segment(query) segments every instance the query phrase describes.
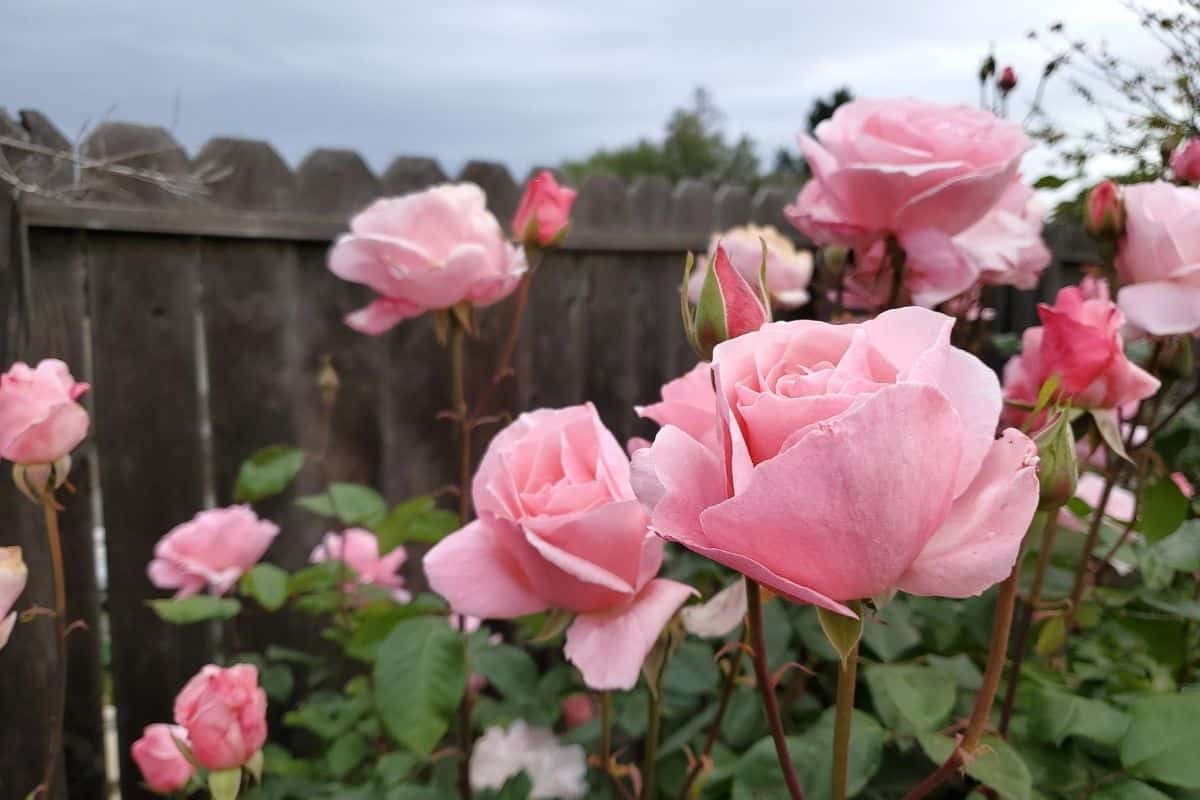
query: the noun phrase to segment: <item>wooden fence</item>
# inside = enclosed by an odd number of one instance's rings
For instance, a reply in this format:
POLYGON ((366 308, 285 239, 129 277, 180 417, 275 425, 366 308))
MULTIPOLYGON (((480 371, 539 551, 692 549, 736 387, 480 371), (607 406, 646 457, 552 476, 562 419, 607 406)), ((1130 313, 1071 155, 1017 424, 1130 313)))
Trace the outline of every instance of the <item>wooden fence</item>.
MULTIPOLYGON (((160 622, 144 603, 159 593, 148 582, 145 569, 159 536, 206 505, 229 503, 238 464, 260 446, 282 442, 317 448, 320 406, 316 375, 323 357, 330 356, 341 380, 328 467, 333 479, 370 483, 393 502, 454 480, 446 425, 433 420, 449 403, 449 375, 427 318, 405 323, 378 339, 351 332, 341 318, 367 301, 368 291, 336 279, 325 269, 326 250, 352 213, 377 196, 403 193, 448 179, 435 160, 400 157, 379 177, 353 151, 315 150, 293 172, 266 142, 217 138, 190 158, 165 130, 117 123, 99 126, 68 160, 50 153, 71 151, 71 145, 40 113, 23 111, 18 122, 0 110, 0 134, 36 147, 0 147, 16 174, 39 191, 0 192, 0 363, 60 357, 94 387, 86 397, 94 432, 77 457, 62 519, 71 618, 88 626, 71 634, 64 762, 70 798, 97 800, 105 796, 101 712, 106 701, 117 707, 123 797, 144 797, 127 748, 149 722, 168 720, 177 689, 227 642, 213 626, 174 627, 160 622), (155 181, 88 167, 87 158, 154 171, 167 179, 198 172, 211 178, 206 196, 174 196, 155 181), (108 585, 98 583, 95 541, 103 541, 100 566, 108 585), (102 667, 102 647, 109 647, 111 686, 102 667)), ((676 293, 684 251, 704 249, 711 231, 753 220, 790 231, 782 215, 786 192, 646 179, 627 187, 615 178, 594 178, 581 188, 567 245, 543 264, 533 287, 512 381, 499 399, 514 411, 591 400, 619 439, 650 432, 631 411, 694 362, 678 323, 676 293)), ((19 798, 39 782, 54 678, 52 624, 21 624, 0 656, 0 798, 19 798)), ((51 604, 50 568, 37 510, 12 489, 0 492, 0 544, 23 546, 31 577, 20 606, 51 604)), ((324 530, 320 522, 293 507, 294 498, 318 489, 314 476, 302 474, 295 489, 262 509, 284 528, 267 557, 291 569, 301 565, 324 530)), ((490 208, 506 224, 521 190, 503 165, 473 160, 455 177, 484 187, 490 208)), ((507 303, 484 312, 482 338, 470 346, 470 386, 480 387, 509 318, 507 303)), ((1001 329, 1018 330, 1033 320, 1033 293, 997 293, 1001 329)), ((242 649, 303 633, 249 623, 238 632, 242 649)), ((1062 283, 1058 265, 1050 271, 1043 294, 1062 283)), ((1079 259, 1070 241, 1059 248, 1066 263, 1079 259)))

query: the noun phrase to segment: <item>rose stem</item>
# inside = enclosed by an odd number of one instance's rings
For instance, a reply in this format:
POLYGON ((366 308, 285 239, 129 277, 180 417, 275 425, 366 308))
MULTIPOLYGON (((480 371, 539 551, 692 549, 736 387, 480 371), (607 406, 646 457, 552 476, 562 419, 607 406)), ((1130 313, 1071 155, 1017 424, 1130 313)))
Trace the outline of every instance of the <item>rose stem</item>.
MULTIPOLYGON (((452 411, 459 424, 459 516, 461 524, 466 525, 470 512, 471 445, 465 397, 464 356, 465 329, 457 320, 452 318, 451 325, 450 353, 452 380, 451 391, 452 411)), ((459 766, 459 792, 463 800, 470 800, 473 795, 470 780, 470 763, 472 746, 471 727, 471 706, 470 691, 463 694, 458 711, 458 743, 461 754, 459 766)), ((468 650, 469 634, 464 623, 462 629, 464 649, 468 650)))
POLYGON ((53 798, 57 773, 57 760, 61 746, 63 719, 65 712, 66 682, 66 642, 67 638, 65 580, 56 501, 52 490, 48 489, 41 495, 47 538, 50 550, 54 585, 57 669, 56 698, 50 721, 50 729, 43 783, 47 798, 53 798))
MULTIPOLYGON (((1019 550, 1011 574, 1001 585, 994 612, 993 631, 981 687, 977 695, 972 715, 962 740, 955 748, 947 760, 905 796, 902 800, 918 800, 925 797, 947 780, 976 753, 990 714, 1004 668, 1019 580, 1021 553, 1019 550)), ((1035 514, 1030 530, 1045 526, 1048 512, 1040 511, 1035 514)))
POLYGON ((610 692, 605 691, 601 693, 601 749, 602 769, 610 779, 614 787, 624 800, 633 800, 632 796, 612 769, 612 698, 610 692))
POLYGON ((758 584, 749 577, 745 577, 748 609, 747 621, 753 664, 766 718, 774 743, 779 764, 792 800, 803 800, 804 796, 792 764, 784 732, 779 708, 767 662, 761 595, 758 584))
POLYGON ((840 662, 837 688, 832 771, 832 800, 846 800, 850 740, 852 725, 857 672, 858 646, 857 642, 840 662))
MULTIPOLYGON (((719 735, 722 723, 734 690, 742 656, 745 648, 741 646, 734 650, 729 662, 728 671, 724 677, 717 711, 709 728, 700 756, 689 772, 679 795, 679 800, 686 800, 689 791, 703 769, 705 760, 709 757, 719 735)), ((746 636, 743 632, 742 644, 745 645, 746 636)))

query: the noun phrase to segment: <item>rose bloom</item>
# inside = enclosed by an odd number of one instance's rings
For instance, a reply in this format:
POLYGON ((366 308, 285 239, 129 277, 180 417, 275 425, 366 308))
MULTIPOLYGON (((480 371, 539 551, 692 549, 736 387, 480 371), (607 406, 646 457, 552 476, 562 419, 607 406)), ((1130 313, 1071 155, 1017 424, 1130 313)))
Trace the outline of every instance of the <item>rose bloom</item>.
POLYGON ((1137 328, 1156 336, 1193 333, 1200 329, 1200 190, 1189 187, 1179 187, 1163 182, 1130 185, 1124 188, 1125 232, 1119 243, 1116 266, 1121 283, 1117 301, 1129 322, 1137 328))
POLYGON ((341 237, 329 254, 329 269, 345 280, 367 285, 381 297, 347 317, 348 326, 368 334, 380 334, 401 321, 434 310, 450 308, 460 303, 487 307, 513 292, 527 266, 522 251, 507 240, 495 216, 487 210, 484 191, 472 183, 440 185, 404 196, 378 200, 351 220, 351 232, 341 237))
POLYGON ((950 345, 952 317, 911 306, 886 312, 868 323, 835 325, 810 321, 775 323, 717 347, 713 359, 723 454, 717 454, 676 426, 663 427, 651 448, 635 453, 633 471, 639 497, 651 508, 651 528, 660 535, 742 573, 790 599, 853 616, 846 602, 900 592, 957 598, 978 594, 1009 575, 1038 500, 1036 446, 1013 428, 994 438, 1001 407, 1000 387, 994 374, 975 357, 950 345))
POLYGON ((733 228, 712 237, 707 256, 698 260, 688 285, 689 299, 693 305, 698 304, 705 277, 718 245, 722 246, 735 269, 753 286, 758 286, 762 261, 762 244, 765 240, 767 250, 766 273, 766 287, 773 303, 777 308, 792 309, 806 304, 810 298, 807 289, 812 279, 813 260, 810 252, 796 249, 795 245, 772 226, 747 225, 733 228))
MULTIPOLYGON (((1022 353, 1010 359, 1004 369, 1004 389, 1006 399, 1022 405, 1034 405, 1045 381, 1056 374, 1059 378, 1058 396, 1069 401, 1074 407, 1089 409, 1112 409, 1150 397, 1159 389, 1159 381, 1126 357, 1121 332, 1124 318, 1117 306, 1105 297, 1085 299, 1081 288, 1072 286, 1059 290, 1054 307, 1039 303, 1038 312, 1043 325, 1026 329, 1022 337, 1022 353)), ((1013 411, 1021 416, 1019 405, 1013 411)))
POLYGON ((404 547, 397 547, 383 557, 379 555, 378 539, 373 532, 359 528, 350 528, 340 534, 332 532, 326 534, 310 555, 310 562, 341 561, 354 571, 360 584, 376 586, 390 590, 398 602, 407 603, 411 598, 411 594, 403 589, 404 579, 398 572, 408 557, 404 547))
POLYGON ((844 104, 816 128, 814 138, 802 133, 797 137, 813 176, 786 212, 790 221, 817 243, 848 245, 863 248, 889 235, 896 235, 907 251, 911 235, 951 237, 977 223, 998 201, 1015 178, 1020 160, 1031 144, 1019 125, 999 119, 989 112, 910 99, 863 99, 844 104))
POLYGON ((15 603, 25 588, 28 574, 27 567, 23 560, 21 547, 0 547, 0 650, 6 645, 17 621, 18 615, 14 608, 15 603))
POLYGON ((1190 138, 1181 144, 1172 154, 1170 160, 1170 166, 1176 178, 1180 181, 1192 184, 1200 183, 1200 138, 1190 138))
POLYGON ((186 729, 190 748, 197 762, 210 770, 224 770, 242 766, 261 750, 267 738, 267 700, 265 692, 259 687, 257 668, 247 664, 237 664, 229 668, 207 665, 187 683, 175 700, 174 715, 176 723, 186 729))
POLYGON ((148 566, 148 576, 156 587, 177 590, 175 597, 181 598, 196 594, 207 586, 212 595, 222 595, 229 591, 241 576, 260 560, 279 531, 278 526, 257 516, 248 504, 202 511, 191 520, 176 526, 160 539, 155 548, 155 556, 148 566))
POLYGON ((1033 189, 1019 181, 1013 181, 993 208, 978 222, 954 238, 955 244, 967 252, 978 267, 982 282, 991 285, 1009 285, 1025 290, 1035 289, 1042 273, 1051 262, 1052 256, 1042 237, 1046 209, 1036 197, 1033 189))
POLYGON ((543 169, 529 183, 519 205, 513 221, 513 232, 518 240, 546 247, 557 241, 564 235, 569 223, 569 215, 577 193, 569 187, 559 185, 552 172, 543 169))
POLYGON ((660 402, 642 406, 634 406, 638 416, 650 419, 662 426, 674 425, 715 451, 719 449, 712 372, 709 362, 703 360, 682 376, 662 385, 660 402))
POLYGON ((76 400, 90 388, 89 384, 75 381, 65 363, 56 359, 44 359, 33 369, 23 362, 17 362, 0 377, 0 457, 18 464, 51 464, 68 455, 85 437, 89 428, 89 416, 76 400))
POLYGON ((146 726, 142 736, 131 745, 131 755, 142 774, 144 782, 149 789, 157 794, 170 795, 180 791, 190 782, 196 770, 180 749, 178 742, 188 746, 188 732, 182 727, 159 723, 146 726))
POLYGON ((662 629, 693 590, 676 582, 655 578, 662 561, 662 541, 647 532, 647 517, 630 484, 629 461, 590 403, 561 409, 543 409, 523 414, 491 441, 474 478, 472 493, 479 518, 442 540, 423 559, 430 587, 447 599, 454 612, 487 618, 513 618, 557 608, 578 615, 567 630, 565 652, 591 689, 629 689, 635 685, 641 665, 662 629))

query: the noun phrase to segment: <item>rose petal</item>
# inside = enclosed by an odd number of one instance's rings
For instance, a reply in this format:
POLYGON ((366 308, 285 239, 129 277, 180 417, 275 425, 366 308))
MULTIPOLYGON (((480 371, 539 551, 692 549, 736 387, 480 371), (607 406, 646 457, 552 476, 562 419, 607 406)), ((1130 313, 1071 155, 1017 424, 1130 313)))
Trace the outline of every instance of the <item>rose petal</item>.
POLYGON ((497 540, 496 535, 484 520, 476 520, 440 541, 424 557, 423 566, 431 588, 446 599, 456 612, 484 618, 512 618, 542 611, 547 607, 545 602, 528 582, 526 576, 497 540))

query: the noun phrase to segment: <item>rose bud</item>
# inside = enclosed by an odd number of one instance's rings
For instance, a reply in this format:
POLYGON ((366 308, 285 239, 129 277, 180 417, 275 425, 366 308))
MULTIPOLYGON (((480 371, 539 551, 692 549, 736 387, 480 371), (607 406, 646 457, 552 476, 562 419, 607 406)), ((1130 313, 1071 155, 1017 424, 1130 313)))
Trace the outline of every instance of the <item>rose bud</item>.
POLYGON ((1017 85, 1018 81, 1015 71, 1012 66, 1006 66, 1001 72, 997 79, 996 84, 999 89, 1003 94, 1007 94, 1013 90, 1017 85))
POLYGON ((1190 138, 1177 148, 1174 151, 1170 158, 1170 165, 1176 180, 1192 184, 1200 183, 1200 138, 1190 138))
POLYGON ((2 547, 0 551, 0 649, 6 645, 17 620, 17 613, 12 610, 17 599, 25 588, 27 577, 27 568, 22 557, 21 547, 2 547))
POLYGON ((703 360, 711 359, 713 348, 720 343, 757 330, 764 324, 771 321, 770 304, 762 275, 765 270, 765 247, 758 288, 753 287, 733 266, 723 246, 718 243, 696 307, 693 311, 687 308, 686 289, 693 262, 690 253, 685 271, 683 306, 685 327, 690 343, 703 360))
POLYGON ((145 785, 152 792, 163 795, 172 795, 184 789, 195 774, 195 768, 180 749, 180 744, 188 745, 187 731, 181 727, 159 723, 146 726, 142 737, 131 745, 131 756, 141 771, 145 785))
POLYGON ((1076 445, 1068 415, 1061 411, 1040 431, 1032 437, 1038 449, 1039 509, 1052 510, 1063 507, 1075 494, 1079 471, 1076 445))
POLYGON ((562 699, 561 707, 564 724, 567 730, 571 730, 587 723, 595 717, 595 705, 592 696, 585 692, 575 692, 562 699))
POLYGON ((45 491, 63 486, 70 468, 70 454, 88 433, 89 418, 85 409, 75 401, 90 388, 88 384, 75 381, 65 363, 56 359, 45 359, 33 368, 22 362, 15 363, 6 374, 0 375, 0 458, 14 462, 13 478, 18 488, 34 502, 40 502, 45 491))
POLYGON ((257 668, 247 664, 238 664, 228 668, 207 665, 187 683, 174 702, 174 714, 176 723, 186 729, 192 754, 199 764, 212 771, 220 771, 240 767, 250 761, 263 747, 267 734, 267 697, 259 686, 257 668))
POLYGON ((1104 238, 1117 238, 1123 233, 1125 225, 1125 213, 1120 189, 1116 183, 1110 180, 1106 180, 1097 184, 1088 195, 1085 216, 1085 226, 1092 235, 1104 238))
POLYGON ((529 183, 519 205, 513 221, 513 231, 516 237, 528 247, 552 247, 560 244, 569 229, 569 214, 577 193, 569 187, 559 185, 550 170, 542 170, 529 183))

